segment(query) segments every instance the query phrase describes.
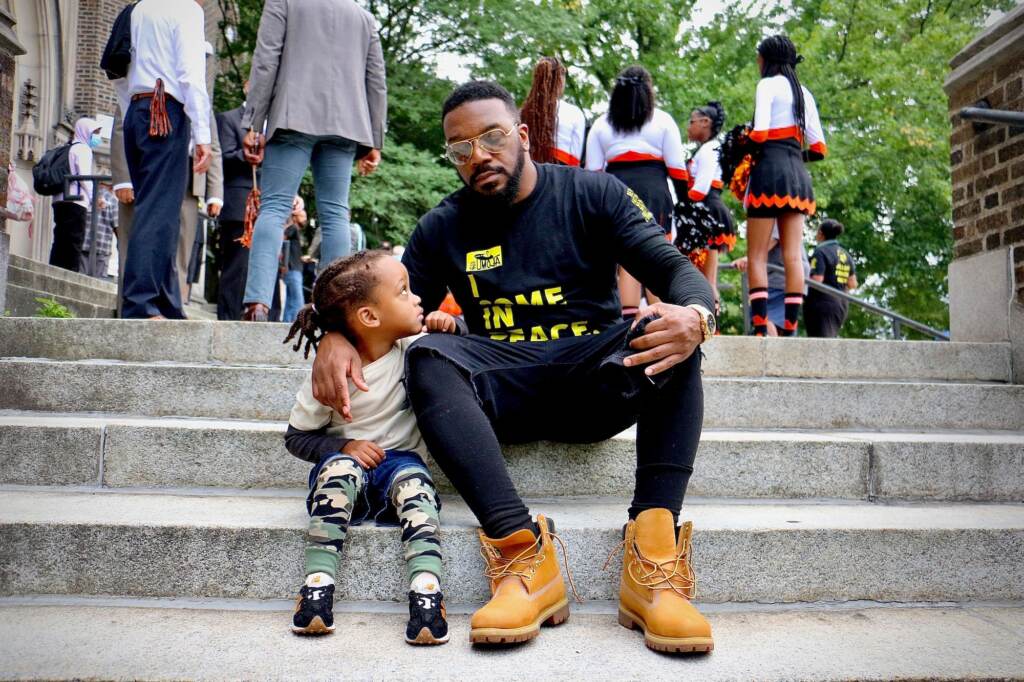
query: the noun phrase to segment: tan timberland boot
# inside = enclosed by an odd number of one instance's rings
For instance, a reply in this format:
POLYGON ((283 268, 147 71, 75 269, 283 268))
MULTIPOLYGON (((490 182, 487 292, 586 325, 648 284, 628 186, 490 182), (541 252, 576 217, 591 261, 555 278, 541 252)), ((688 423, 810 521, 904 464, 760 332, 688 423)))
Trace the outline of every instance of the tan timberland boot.
POLYGON ((710 624, 689 601, 694 597, 696 580, 690 563, 692 522, 685 522, 676 536, 672 514, 668 509, 648 509, 627 525, 624 543, 625 548, 624 563, 620 586, 619 623, 630 629, 639 628, 644 632, 646 645, 652 649, 665 652, 710 652, 714 647, 710 624))
POLYGON ((559 625, 569 618, 569 605, 562 576, 552 540, 554 536, 546 518, 538 515, 537 523, 541 530, 540 538, 529 530, 522 529, 504 538, 492 539, 480 532, 481 552, 487 564, 485 574, 490 580, 492 599, 472 615, 470 639, 472 643, 489 644, 524 642, 536 637, 542 624, 559 625))

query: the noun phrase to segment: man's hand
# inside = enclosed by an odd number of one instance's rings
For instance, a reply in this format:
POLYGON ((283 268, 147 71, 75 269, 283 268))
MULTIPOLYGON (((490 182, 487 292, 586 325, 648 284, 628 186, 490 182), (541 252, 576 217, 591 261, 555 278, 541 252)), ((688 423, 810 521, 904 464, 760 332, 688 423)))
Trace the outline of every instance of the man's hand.
POLYGON ((628 367, 653 363, 644 369, 647 376, 658 374, 687 359, 703 340, 700 315, 692 308, 659 302, 639 312, 637 316, 637 321, 654 313, 660 314, 660 318, 649 323, 646 328, 644 335, 632 341, 630 347, 640 352, 627 357, 623 363, 628 367))
POLYGON ((430 333, 455 333, 457 329, 457 325, 453 316, 445 312, 438 310, 427 315, 424 321, 424 331, 430 333))
POLYGON ((211 217, 215 218, 220 215, 221 209, 221 205, 215 202, 207 203, 207 214, 211 217))
POLYGON ((351 456, 365 469, 371 469, 375 468, 382 463, 385 458, 385 452, 380 446, 373 442, 364 440, 351 440, 342 449, 342 453, 351 456))
POLYGON ((262 163, 264 155, 265 145, 265 136, 250 129, 245 136, 243 143, 243 155, 246 161, 252 165, 258 165, 262 163))
POLYGON ((212 153, 210 144, 196 144, 194 155, 193 172, 196 174, 204 174, 208 170, 212 160, 212 153))
POLYGON ((321 403, 334 409, 347 421, 351 421, 351 401, 348 384, 349 377, 358 389, 366 392, 370 390, 363 377, 361 360, 357 351, 341 333, 329 332, 320 340, 313 366, 312 380, 314 398, 321 403))
POLYGON ((361 176, 365 177, 373 173, 378 166, 381 160, 381 152, 377 149, 372 149, 366 156, 359 160, 358 165, 358 171, 361 176))
POLYGON ((120 203, 127 205, 134 203, 134 190, 130 187, 115 190, 115 195, 120 203))

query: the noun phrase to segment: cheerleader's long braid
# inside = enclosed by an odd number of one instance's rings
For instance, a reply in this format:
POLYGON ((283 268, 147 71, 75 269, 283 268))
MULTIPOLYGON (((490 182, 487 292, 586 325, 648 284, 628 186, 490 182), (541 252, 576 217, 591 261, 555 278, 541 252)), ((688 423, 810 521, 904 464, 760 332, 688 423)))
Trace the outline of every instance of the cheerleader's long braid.
POLYGON ((379 281, 374 263, 380 258, 391 257, 389 253, 375 249, 360 252, 334 261, 319 275, 313 285, 312 302, 300 309, 283 343, 296 339, 293 350, 298 352, 305 339, 304 357, 308 358, 310 349, 316 350, 320 341, 327 332, 340 332, 354 344, 355 340, 347 316, 360 305, 372 300, 373 292, 379 281))

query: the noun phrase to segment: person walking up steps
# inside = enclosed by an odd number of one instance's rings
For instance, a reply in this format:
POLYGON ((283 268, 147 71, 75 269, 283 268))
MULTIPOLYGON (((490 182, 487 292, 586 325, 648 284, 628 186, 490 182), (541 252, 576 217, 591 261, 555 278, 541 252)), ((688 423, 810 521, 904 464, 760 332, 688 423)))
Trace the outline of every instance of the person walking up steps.
POLYGON ((773 225, 777 220, 786 272, 784 325, 780 332, 783 337, 796 335, 803 297, 804 283, 801 254, 805 216, 814 214, 816 207, 811 180, 803 161, 823 159, 827 151, 815 101, 810 91, 800 83, 795 69, 802 60, 791 40, 782 34, 764 39, 758 46, 757 64, 762 77, 757 86, 754 122, 749 138, 760 146, 760 157, 754 162, 744 200, 748 221, 749 300, 754 335, 767 335, 767 316, 768 280, 766 263, 773 225))
POLYGON ((383 251, 371 249, 334 262, 316 279, 312 303, 302 308, 285 341, 296 338, 295 351, 305 342, 305 356, 327 332, 344 334, 358 350, 371 391, 357 396, 345 417, 315 400, 309 375, 295 398, 285 439, 288 452, 312 464, 306 505, 310 516, 305 549, 305 581, 297 601, 291 629, 298 634, 325 634, 333 632, 333 595, 339 560, 349 527, 371 517, 379 523, 400 523, 409 583, 409 619, 405 640, 412 644, 443 644, 449 639, 441 582, 442 571, 438 514, 440 502, 428 469, 421 458, 427 451, 407 399, 403 381, 407 348, 420 331, 458 333, 460 325, 448 314, 435 310, 424 319, 419 297, 410 290, 408 273, 402 264, 383 251))
MULTIPOLYGON (((637 195, 667 235, 671 232, 673 205, 668 185, 669 178, 674 184, 676 195, 682 198, 686 193, 686 162, 679 129, 674 119, 666 112, 656 107, 651 75, 642 66, 630 66, 617 77, 610 99, 608 113, 595 120, 587 141, 586 170, 605 170, 619 179, 637 195)), ((620 270, 619 287, 623 318, 631 320, 635 317, 641 303, 642 287, 630 272, 620 270)))
POLYGON ((263 146, 261 133, 265 125, 267 141, 262 169, 260 213, 254 229, 245 286, 243 320, 266 321, 277 276, 277 262, 283 230, 306 168, 312 166, 319 225, 323 235, 320 270, 350 251, 349 192, 353 163, 362 148, 366 152, 359 165, 360 174, 370 174, 378 165, 386 127, 387 101, 383 55, 374 17, 351 0, 268 0, 264 5, 250 77, 250 89, 241 124, 248 131, 244 143, 253 155, 263 146))
POLYGON ((566 69, 556 57, 543 57, 537 63, 534 69, 531 89, 521 109, 521 118, 529 131, 531 156, 538 163, 557 163, 579 168, 583 155, 586 121, 583 111, 575 105, 562 99, 565 87, 566 69))

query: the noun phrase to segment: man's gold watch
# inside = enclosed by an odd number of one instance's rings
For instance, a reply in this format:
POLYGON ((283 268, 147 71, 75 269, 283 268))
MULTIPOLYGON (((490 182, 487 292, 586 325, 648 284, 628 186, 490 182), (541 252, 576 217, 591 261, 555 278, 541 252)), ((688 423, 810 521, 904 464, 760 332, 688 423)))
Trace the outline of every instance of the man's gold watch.
POLYGON ((703 339, 702 343, 708 342, 714 335, 717 327, 715 318, 711 311, 698 304, 692 304, 685 306, 693 309, 700 315, 700 322, 703 339))

